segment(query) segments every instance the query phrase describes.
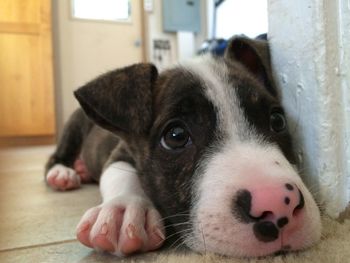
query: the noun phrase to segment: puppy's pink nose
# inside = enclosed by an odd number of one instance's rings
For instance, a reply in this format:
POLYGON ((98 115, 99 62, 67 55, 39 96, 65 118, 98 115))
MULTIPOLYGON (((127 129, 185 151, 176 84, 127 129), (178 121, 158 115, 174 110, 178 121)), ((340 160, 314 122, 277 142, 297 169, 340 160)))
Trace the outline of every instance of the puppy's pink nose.
POLYGON ((303 208, 304 204, 304 200, 303 196, 298 188, 291 184, 287 183, 281 187, 268 187, 268 186, 257 189, 250 192, 252 196, 252 200, 250 214, 254 218, 265 219, 269 220, 278 219, 281 217, 286 217, 291 218, 299 212, 303 208))
POLYGON ((247 223, 255 222, 253 229, 255 235, 258 240, 265 242, 270 242, 275 240, 279 237, 279 233, 281 229, 293 228, 297 226, 300 220, 298 214, 303 210, 304 204, 304 198, 300 190, 294 185, 290 183, 287 183, 283 185, 274 186, 263 185, 251 190, 239 190, 234 200, 234 214, 247 223))

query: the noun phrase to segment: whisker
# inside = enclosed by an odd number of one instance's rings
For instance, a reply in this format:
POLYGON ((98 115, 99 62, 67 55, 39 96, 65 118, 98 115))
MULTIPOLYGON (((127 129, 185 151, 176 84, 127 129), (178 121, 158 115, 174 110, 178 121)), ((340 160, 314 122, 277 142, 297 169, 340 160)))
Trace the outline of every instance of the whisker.
POLYGON ((190 216, 190 214, 188 213, 176 213, 178 214, 174 214, 169 216, 164 217, 159 220, 158 221, 157 223, 165 221, 167 219, 176 217, 185 216, 190 216))
POLYGON ((188 234, 190 233, 186 234, 183 236, 181 236, 173 242, 169 248, 170 249, 172 249, 176 250, 178 248, 178 244, 174 249, 174 247, 176 244, 177 243, 180 241, 179 245, 180 244, 184 243, 183 242, 183 238, 184 238, 188 235, 190 235, 188 234))
POLYGON ((182 222, 180 223, 170 224, 165 226, 164 228, 166 229, 167 228, 176 226, 185 225, 191 225, 191 223, 189 222, 182 222))
POLYGON ((180 242, 182 238, 182 242, 181 242, 173 249, 175 250, 179 249, 178 248, 186 243, 186 239, 190 236, 190 232, 189 234, 186 234, 182 237, 178 239, 174 242, 172 246, 180 240, 180 242))
POLYGON ((180 247, 186 244, 185 240, 184 240, 178 244, 174 249, 175 250, 176 250, 180 247))
POLYGON ((166 240, 176 235, 183 233, 189 232, 192 230, 190 229, 183 229, 185 230, 181 230, 174 233, 168 236, 167 236, 165 240, 166 240))
POLYGON ((200 222, 199 226, 200 224, 200 229, 203 241, 204 249, 204 254, 206 255, 207 254, 207 250, 206 245, 204 233, 202 224, 200 222))
MULTIPOLYGON (((188 234, 189 234, 191 230, 192 229, 183 229, 185 230, 177 231, 177 232, 165 237, 165 239, 160 241, 157 245, 157 246, 164 242, 164 241, 169 239, 173 236, 177 235, 178 234, 185 233, 186 236, 186 231, 188 231, 187 235, 188 234)), ((177 240, 182 238, 181 234, 180 236, 177 240)))

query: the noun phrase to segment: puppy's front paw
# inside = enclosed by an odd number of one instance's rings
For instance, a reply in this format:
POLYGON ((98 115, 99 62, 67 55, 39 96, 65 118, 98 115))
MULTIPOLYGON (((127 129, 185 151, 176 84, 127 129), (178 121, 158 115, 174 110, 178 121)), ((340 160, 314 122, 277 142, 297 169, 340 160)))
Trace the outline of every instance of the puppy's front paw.
POLYGON ((160 247, 165 240, 164 229, 160 215, 150 202, 141 197, 135 196, 124 196, 117 197, 101 205, 90 209, 85 213, 77 227, 77 237, 80 242, 89 247, 102 251, 106 251, 116 255, 122 256, 137 252, 142 252, 154 250, 160 247))
POLYGON ((60 164, 56 164, 49 170, 46 176, 46 180, 49 186, 52 188, 56 190, 63 190, 61 191, 74 189, 80 187, 81 182, 80 178, 74 170, 70 168, 60 164))

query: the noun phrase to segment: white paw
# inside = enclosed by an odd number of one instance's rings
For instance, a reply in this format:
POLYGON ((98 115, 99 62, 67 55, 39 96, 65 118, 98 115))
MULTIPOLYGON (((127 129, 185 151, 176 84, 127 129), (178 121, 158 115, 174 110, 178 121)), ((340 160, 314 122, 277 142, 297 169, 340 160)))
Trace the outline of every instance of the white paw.
POLYGON ((77 237, 80 242, 87 246, 100 251, 106 251, 118 256, 122 256, 136 252, 154 250, 160 247, 163 243, 165 239, 163 223, 160 215, 150 202, 143 197, 126 195, 115 198, 96 207, 91 208, 84 214, 77 227, 77 237))
POLYGON ((49 186, 54 189, 59 190, 67 190, 74 189, 80 187, 81 182, 80 178, 73 169, 70 168, 60 164, 56 164, 49 170, 46 176, 46 180, 49 186))

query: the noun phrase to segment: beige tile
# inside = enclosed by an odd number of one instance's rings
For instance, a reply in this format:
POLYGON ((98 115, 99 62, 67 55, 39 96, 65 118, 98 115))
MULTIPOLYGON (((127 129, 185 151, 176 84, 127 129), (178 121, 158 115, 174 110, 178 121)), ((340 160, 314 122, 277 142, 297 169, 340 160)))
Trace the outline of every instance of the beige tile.
POLYGON ((0 149, 0 172, 12 171, 16 171, 41 170, 47 159, 53 152, 55 146, 52 145, 50 146, 22 147, 16 147, 5 149, 0 149))
MULTIPOLYGON (((178 254, 169 253, 164 251, 138 255, 124 260, 110 255, 97 253, 75 241, 75 227, 85 210, 99 203, 100 199, 97 185, 84 185, 82 189, 68 192, 55 192, 45 186, 43 174, 43 166, 52 148, 29 148, 0 152, 0 157, 3 166, 0 170, 0 263, 14 262, 19 263, 36 262, 77 262, 81 263, 110 262, 147 262, 168 263, 219 262, 242 263, 248 261, 222 257, 201 256, 194 253, 178 254)), ((274 263, 278 262, 293 263, 326 263, 331 262, 338 263, 349 262, 350 254, 350 220, 345 220, 342 224, 324 216, 322 241, 315 246, 303 252, 276 257, 269 257, 265 260, 253 260, 248 262, 274 263)))
POLYGON ((48 262, 79 262, 79 260, 83 258, 88 257, 91 252, 91 250, 81 245, 75 241, 61 244, 56 244, 44 246, 33 247, 22 249, 18 249, 7 251, 0 251, 0 262, 8 263, 9 262, 48 262))
POLYGON ((53 151, 53 147, 32 147, 28 148, 19 148, 0 151, 0 262, 80 262, 84 263, 95 262, 153 262, 158 253, 149 253, 122 259, 106 254, 97 253, 75 241, 75 227, 85 210, 99 203, 100 197, 97 185, 85 185, 79 190, 64 192, 57 192, 49 189, 44 182, 43 168, 48 156, 53 151))
POLYGON ((106 263, 113 262, 154 262, 157 255, 157 253, 150 253, 142 254, 127 258, 120 258, 107 254, 97 253, 90 249, 85 247, 77 242, 66 242, 68 243, 57 244, 13 250, 0 252, 0 262, 5 263, 10 263, 33 262, 37 263, 42 262, 49 263, 53 262, 66 263, 64 262, 71 263, 75 262, 84 263, 102 262, 106 263))
MULTIPOLYGON (((43 169, 32 169, 26 170, 24 166, 22 169, 3 170, 0 175, 0 250, 36 245, 75 239, 75 227, 85 210, 99 203, 100 197, 97 185, 84 185, 82 189, 66 192, 59 192, 53 191, 46 186, 44 182, 43 169)), ((33 163, 42 168, 45 161, 44 155, 40 157, 40 154, 35 154, 31 157, 29 154, 26 159, 32 159, 33 163)), ((20 166, 20 164, 13 162, 12 166, 20 166)), ((23 158, 19 155, 14 158, 16 160, 23 158)))

